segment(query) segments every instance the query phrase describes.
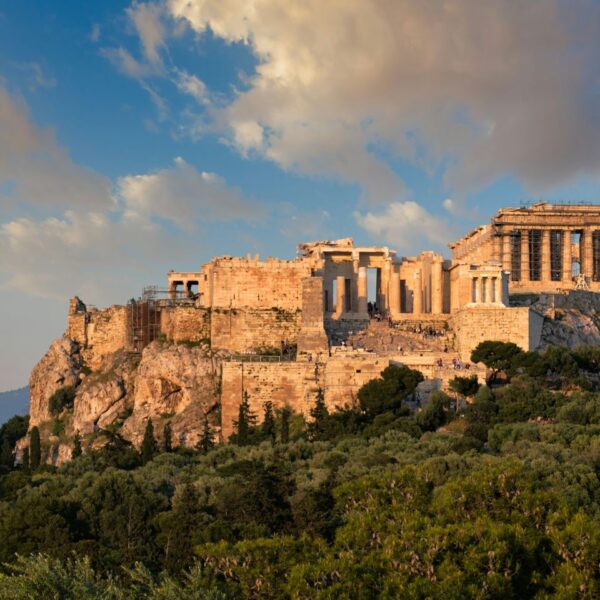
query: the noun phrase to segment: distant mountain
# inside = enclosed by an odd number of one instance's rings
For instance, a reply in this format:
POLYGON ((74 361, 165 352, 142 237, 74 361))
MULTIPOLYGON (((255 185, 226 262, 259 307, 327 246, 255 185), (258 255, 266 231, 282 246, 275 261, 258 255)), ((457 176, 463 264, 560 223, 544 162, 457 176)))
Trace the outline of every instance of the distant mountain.
POLYGON ((15 415, 27 415, 29 408, 29 387, 27 386, 22 388, 4 392, 0 392, 0 425, 7 421, 10 418, 15 415))

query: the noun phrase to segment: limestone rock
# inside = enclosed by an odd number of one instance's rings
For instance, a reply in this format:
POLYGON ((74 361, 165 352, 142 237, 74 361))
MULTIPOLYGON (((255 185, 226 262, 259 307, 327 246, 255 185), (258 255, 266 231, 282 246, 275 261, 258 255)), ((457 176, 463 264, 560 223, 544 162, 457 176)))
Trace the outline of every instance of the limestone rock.
POLYGON ((161 436, 165 424, 169 421, 172 427, 174 445, 192 446, 197 442, 200 436, 204 415, 214 411, 218 404, 217 392, 218 370, 218 362, 211 357, 210 352, 206 346, 192 347, 183 344, 164 346, 158 343, 152 343, 144 349, 136 374, 131 416, 124 423, 122 434, 137 446, 141 444, 147 419, 152 418, 158 438, 161 436))
POLYGON ((78 344, 65 336, 52 342, 48 351, 33 369, 29 380, 30 390, 30 427, 36 426, 51 418, 47 402, 54 392, 64 386, 77 385, 82 363, 78 344))

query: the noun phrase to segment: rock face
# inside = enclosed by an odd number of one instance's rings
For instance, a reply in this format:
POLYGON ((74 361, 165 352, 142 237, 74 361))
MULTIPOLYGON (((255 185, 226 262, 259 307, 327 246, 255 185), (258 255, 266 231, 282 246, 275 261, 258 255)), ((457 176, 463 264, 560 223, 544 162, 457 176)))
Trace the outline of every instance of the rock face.
POLYGON ((30 378, 30 427, 37 426, 41 423, 51 418, 47 402, 54 392, 65 386, 73 386, 78 385, 82 363, 78 343, 66 337, 62 337, 52 343, 47 353, 33 369, 30 378))
MULTIPOLYGON (((194 346, 183 344, 153 342, 145 348, 141 356, 123 351, 116 352, 94 363, 98 366, 90 374, 83 366, 77 342, 64 337, 54 342, 47 353, 33 370, 30 381, 31 389, 30 423, 40 428, 46 462, 58 464, 70 459, 70 449, 75 435, 80 434, 84 446, 100 447, 106 432, 116 433, 140 447, 148 419, 153 421, 156 436, 160 442, 166 423, 171 424, 173 445, 193 446, 199 440, 206 415, 213 426, 217 425, 220 361, 206 345, 194 346), (73 407, 54 417, 49 411, 48 400, 57 389, 69 385, 75 386, 76 392, 73 407)), ((19 445, 20 453, 29 442, 26 437, 19 445)))

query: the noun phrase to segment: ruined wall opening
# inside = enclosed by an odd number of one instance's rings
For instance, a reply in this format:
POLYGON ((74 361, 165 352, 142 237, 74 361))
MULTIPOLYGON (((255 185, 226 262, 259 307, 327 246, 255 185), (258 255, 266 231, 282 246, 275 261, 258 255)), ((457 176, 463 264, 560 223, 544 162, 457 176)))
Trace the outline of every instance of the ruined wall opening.
POLYGON ((331 291, 330 308, 331 312, 336 312, 338 307, 337 306, 337 280, 334 278, 332 281, 331 287, 331 291))
POLYGON ((514 230, 510 232, 511 267, 511 279, 514 281, 521 281, 521 238, 522 232, 519 230, 514 230))
POLYGON ((344 301, 345 305, 344 310, 347 312, 351 312, 352 308, 352 280, 347 277, 344 281, 345 286, 344 293, 344 301))
POLYGON ((529 270, 529 281, 541 281, 542 263, 542 230, 532 229, 528 231, 529 270))
POLYGON ((582 231, 573 231, 571 234, 571 245, 575 248, 575 252, 572 252, 571 275, 572 278, 579 276, 581 272, 582 242, 582 231))
POLYGON ((377 303, 377 308, 379 308, 378 297, 378 291, 379 273, 380 269, 376 268, 367 268, 367 301, 371 303, 374 308, 377 303))
POLYGON ((562 252, 563 246, 563 232, 560 230, 552 230, 549 232, 550 236, 550 257, 551 263, 550 267, 551 271, 551 281, 559 281, 562 279, 563 265, 563 256, 562 252))
POLYGON ((186 289, 187 297, 191 298, 196 296, 198 295, 199 287, 199 282, 197 281, 188 281, 186 284, 186 289))
POLYGON ((178 298, 182 296, 183 286, 183 281, 173 281, 171 284, 169 291, 172 298, 178 298))
POLYGON ((400 283, 400 313, 408 313, 408 304, 407 293, 406 280, 401 278, 400 283))

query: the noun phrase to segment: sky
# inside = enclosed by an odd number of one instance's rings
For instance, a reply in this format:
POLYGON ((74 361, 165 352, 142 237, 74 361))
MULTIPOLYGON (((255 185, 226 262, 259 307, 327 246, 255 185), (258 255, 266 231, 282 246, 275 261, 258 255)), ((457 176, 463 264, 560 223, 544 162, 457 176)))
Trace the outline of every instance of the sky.
POLYGON ((65 328, 69 297, 76 295, 98 307, 127 302, 147 285, 165 285, 167 270, 194 270, 217 254, 293 257, 299 242, 352 236, 358 244, 387 244, 403 256, 430 249, 449 255, 447 244, 490 218, 501 207, 542 200, 553 202, 596 202, 600 168, 600 3, 589 0, 501 0, 477 3, 470 0, 179 0, 82 2, 78 0, 0 0, 0 391, 24 386, 33 365, 65 328))

